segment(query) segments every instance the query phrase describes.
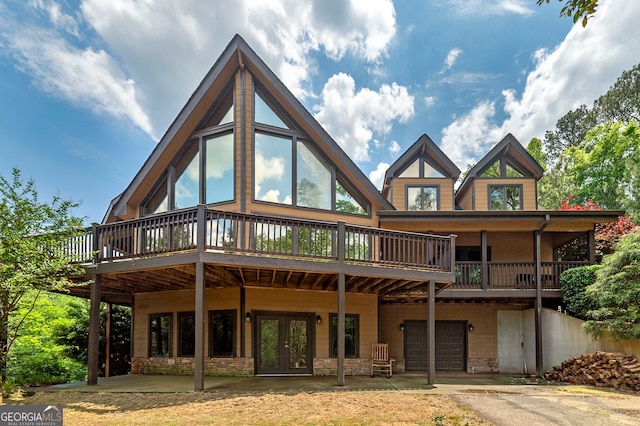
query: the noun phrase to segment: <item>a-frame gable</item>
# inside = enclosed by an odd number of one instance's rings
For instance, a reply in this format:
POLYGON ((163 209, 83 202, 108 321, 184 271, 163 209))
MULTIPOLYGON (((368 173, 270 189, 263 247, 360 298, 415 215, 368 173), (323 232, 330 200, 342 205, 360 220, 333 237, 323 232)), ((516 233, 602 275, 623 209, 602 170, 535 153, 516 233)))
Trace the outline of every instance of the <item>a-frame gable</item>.
MULTIPOLYGON (((544 170, 515 137, 509 133, 497 144, 473 167, 469 170, 456 192, 456 203, 464 209, 482 209, 488 201, 483 197, 488 188, 478 188, 474 186, 479 178, 485 178, 498 186, 497 180, 503 180, 511 185, 514 178, 530 183, 526 184, 525 192, 528 192, 524 202, 519 198, 518 203, 520 209, 524 208, 523 205, 534 209, 537 204, 536 197, 535 182, 542 177, 544 170), (495 175, 486 172, 492 168, 498 169, 495 175), (476 200, 477 196, 481 198, 476 200)), ((522 189, 518 189, 520 194, 518 197, 523 197, 522 189)))
POLYGON ((383 193, 385 188, 387 188, 393 178, 397 177, 411 164, 416 160, 422 158, 427 162, 444 177, 455 179, 460 175, 460 171, 456 165, 450 160, 428 135, 423 134, 386 170, 383 186, 383 193))
POLYGON ((429 211, 454 210, 453 200, 454 184, 460 174, 460 170, 456 166, 427 135, 425 133, 390 166, 385 175, 383 186, 383 195, 399 210, 412 210, 429 211))
POLYGON ((510 132, 469 171, 465 179, 480 177, 484 172, 496 162, 499 161, 509 165, 526 177, 531 177, 537 180, 542 177, 544 170, 515 137, 510 132))
MULTIPOLYGON (((320 153, 323 159, 334 166, 335 174, 339 180, 336 185, 349 192, 365 199, 372 211, 393 208, 363 173, 321 126, 239 35, 235 35, 178 115, 137 174, 122 194, 115 198, 108 211, 104 221, 111 221, 136 217, 144 200, 149 198, 152 186, 161 181, 169 166, 185 150, 184 146, 199 130, 214 125, 233 127, 233 123, 225 123, 229 116, 229 107, 233 104, 236 128, 234 135, 235 144, 245 144, 252 137, 246 123, 253 119, 244 107, 248 103, 253 106, 253 99, 245 99, 251 84, 261 91, 260 96, 267 104, 276 105, 280 119, 286 114, 287 124, 295 123, 296 130, 303 132, 315 151, 320 153), (231 87, 236 87, 231 102, 228 94, 231 87), (213 108, 214 104, 219 107, 219 112, 213 108)), ((240 173, 236 173, 236 179, 248 179, 240 173)), ((249 159, 242 158, 234 160, 239 164, 249 159)))

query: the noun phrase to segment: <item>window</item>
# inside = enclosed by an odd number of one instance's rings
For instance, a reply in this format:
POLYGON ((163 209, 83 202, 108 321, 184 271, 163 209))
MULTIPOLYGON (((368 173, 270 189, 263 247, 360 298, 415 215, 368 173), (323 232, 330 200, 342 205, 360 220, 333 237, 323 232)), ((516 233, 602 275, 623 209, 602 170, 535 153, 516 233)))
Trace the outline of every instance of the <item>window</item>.
MULTIPOLYGON (((350 358, 355 358, 359 356, 359 314, 345 314, 345 357, 350 358)), ((330 357, 337 357, 337 325, 338 315, 334 313, 329 314, 330 324, 330 357)))
POLYGON ((439 187, 435 185, 433 186, 407 186, 407 210, 422 211, 437 211, 439 208, 439 187))
POLYGON ((489 210, 522 210, 521 195, 522 188, 521 185, 489 185, 489 210))
POLYGON ((178 314, 178 357, 191 357, 195 356, 195 312, 182 312, 178 314))
POLYGON ((218 310, 209 312, 209 357, 231 357, 235 356, 236 315, 236 310, 218 310))
POLYGON ((446 176, 434 167, 426 158, 419 158, 405 168, 397 177, 404 178, 441 178, 446 176))
POLYGON ((172 313, 167 313, 163 314, 151 314, 149 317, 149 357, 166 357, 171 356, 171 339, 172 317, 172 313))
POLYGON ((206 203, 208 204, 234 200, 234 137, 233 132, 221 135, 213 135, 206 138, 206 158, 205 167, 206 203))
POLYGON ((273 101, 258 88, 254 93, 255 108, 254 127, 254 199, 258 201, 325 210, 351 214, 364 215, 368 214, 369 206, 353 187, 345 183, 338 172, 314 146, 303 132, 291 125, 292 121, 279 110, 273 107, 273 101))
POLYGON ((165 212, 169 210, 194 207, 201 203, 208 204, 229 202, 234 200, 235 169, 234 130, 235 126, 233 90, 231 86, 217 102, 199 126, 197 131, 170 163, 160 179, 142 203, 141 214, 145 215, 165 212))

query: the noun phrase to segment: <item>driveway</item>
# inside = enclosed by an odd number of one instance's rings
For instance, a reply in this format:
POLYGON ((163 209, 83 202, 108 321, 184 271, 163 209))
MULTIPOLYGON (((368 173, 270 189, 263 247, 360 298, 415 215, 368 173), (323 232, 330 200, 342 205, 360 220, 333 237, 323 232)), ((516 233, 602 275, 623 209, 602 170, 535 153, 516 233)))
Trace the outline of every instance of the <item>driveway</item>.
POLYGON ((452 392, 452 396, 459 402, 469 407, 492 424, 513 426, 560 425, 583 426, 604 425, 640 425, 640 394, 613 391, 584 386, 538 385, 518 385, 516 386, 488 386, 484 389, 477 387, 460 387, 452 392))

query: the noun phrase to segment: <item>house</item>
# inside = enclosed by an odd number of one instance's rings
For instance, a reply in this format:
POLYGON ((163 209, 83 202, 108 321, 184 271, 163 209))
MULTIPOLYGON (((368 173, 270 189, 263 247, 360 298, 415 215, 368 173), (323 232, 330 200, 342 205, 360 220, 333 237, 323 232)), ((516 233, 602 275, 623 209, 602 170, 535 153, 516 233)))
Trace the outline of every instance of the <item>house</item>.
POLYGON ((72 287, 71 294, 92 299, 89 354, 89 384, 96 384, 100 301, 132 306, 132 374, 194 374, 194 389, 202 390, 205 375, 335 375, 340 386, 347 375, 370 374, 372 343, 388 342, 396 371, 424 371, 432 384, 437 371, 497 372, 521 369, 522 322, 528 320, 525 311, 534 307, 536 366, 540 367, 543 353, 539 310, 546 306, 556 307, 561 297, 557 277, 562 270, 592 261, 594 224, 616 219, 620 212, 592 211, 543 211, 536 204, 536 183, 544 171, 512 135, 508 135, 469 172, 458 189, 454 189, 460 171, 427 135, 421 136, 388 170, 380 192, 246 43, 237 35, 228 45, 127 188, 111 204, 103 220, 74 243, 75 258, 84 262, 91 285, 72 287), (558 247, 585 235, 592 255, 571 262, 558 258, 558 247))

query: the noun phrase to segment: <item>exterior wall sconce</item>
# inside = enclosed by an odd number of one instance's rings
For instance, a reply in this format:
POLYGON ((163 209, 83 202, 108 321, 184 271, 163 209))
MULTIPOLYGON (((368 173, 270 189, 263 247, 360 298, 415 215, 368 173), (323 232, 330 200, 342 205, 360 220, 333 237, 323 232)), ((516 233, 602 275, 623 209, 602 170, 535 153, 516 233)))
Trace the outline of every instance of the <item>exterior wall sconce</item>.
POLYGON ((322 323, 322 319, 320 315, 317 315, 316 318, 316 322, 317 324, 321 324, 322 323))
POLYGON ((404 323, 401 323, 399 327, 401 331, 404 331, 405 327, 404 323))
POLYGON ((473 324, 469 323, 468 326, 468 330, 469 332, 473 332, 474 331, 474 327, 473 324))
POLYGON ((251 322, 251 313, 249 312, 247 312, 245 316, 245 321, 247 322, 251 322))

